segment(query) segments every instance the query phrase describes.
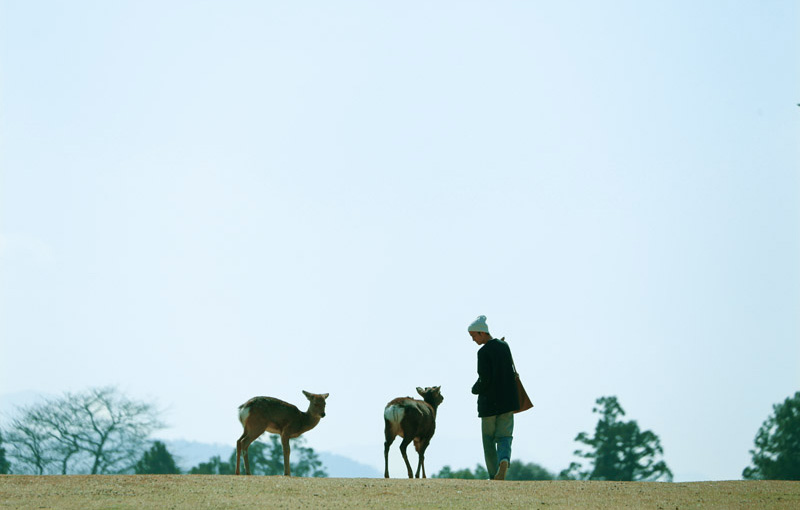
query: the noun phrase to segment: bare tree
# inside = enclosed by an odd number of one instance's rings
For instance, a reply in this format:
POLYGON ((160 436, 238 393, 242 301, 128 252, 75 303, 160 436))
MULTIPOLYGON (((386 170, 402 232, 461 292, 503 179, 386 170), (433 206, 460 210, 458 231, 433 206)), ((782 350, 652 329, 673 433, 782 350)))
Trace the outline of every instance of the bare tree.
POLYGON ((124 472, 130 470, 148 446, 147 438, 154 431, 163 426, 158 417, 158 412, 153 404, 132 400, 123 395, 114 387, 95 388, 79 393, 66 393, 61 397, 47 400, 40 404, 22 409, 21 414, 12 424, 7 442, 13 447, 10 456, 36 473, 41 474, 57 472, 103 474, 124 472))
MULTIPOLYGON (((13 420, 11 425, 6 434, 6 443, 9 447, 7 454, 9 458, 14 460, 15 472, 20 473, 31 473, 39 475, 56 473, 57 459, 53 456, 55 443, 47 430, 38 423, 27 421, 19 418, 13 420)), ((23 414, 27 412, 26 408, 22 410, 23 414)))

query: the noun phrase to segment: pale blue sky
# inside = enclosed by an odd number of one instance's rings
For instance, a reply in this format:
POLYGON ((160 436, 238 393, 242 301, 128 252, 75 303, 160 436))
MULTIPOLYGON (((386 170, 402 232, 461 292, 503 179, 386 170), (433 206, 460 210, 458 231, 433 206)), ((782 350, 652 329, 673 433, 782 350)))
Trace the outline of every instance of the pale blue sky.
MULTIPOLYGON (((330 393, 327 418, 307 437, 310 446, 382 466, 382 408, 390 398, 412 394, 416 386, 441 385, 445 399, 428 457, 429 471, 478 464, 482 455, 474 400, 475 352, 465 327, 484 313, 495 336, 506 336, 537 408, 517 418, 514 456, 559 471, 571 462, 577 432, 594 430, 593 401, 601 395, 617 395, 630 418, 659 435, 677 480, 739 478, 756 432, 774 405, 800 388, 800 4, 794 1, 554 2, 110 2, 0 1, 0 393, 58 392, 108 384, 168 406, 166 437, 233 444, 240 432, 235 408, 253 395, 272 395, 304 406, 301 389, 330 393)), ((393 450, 393 473, 401 475, 399 453, 393 450)))

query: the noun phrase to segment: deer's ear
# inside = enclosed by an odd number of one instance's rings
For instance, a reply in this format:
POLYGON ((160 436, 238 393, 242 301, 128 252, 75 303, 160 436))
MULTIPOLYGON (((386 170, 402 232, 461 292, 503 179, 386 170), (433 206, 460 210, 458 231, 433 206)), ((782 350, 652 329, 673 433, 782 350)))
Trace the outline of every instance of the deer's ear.
POLYGON ((329 393, 325 393, 327 394, 323 394, 320 396, 324 399, 327 399, 329 395, 329 393))
POLYGON ((421 396, 424 396, 425 391, 426 390, 420 387, 417 387, 416 390, 421 396))
POLYGON ((436 386, 431 389, 435 390, 438 394, 440 392, 441 388, 441 386, 436 386))
POLYGON ((312 398, 312 394, 304 390, 302 390, 302 392, 306 397, 307 399, 311 400, 312 398))

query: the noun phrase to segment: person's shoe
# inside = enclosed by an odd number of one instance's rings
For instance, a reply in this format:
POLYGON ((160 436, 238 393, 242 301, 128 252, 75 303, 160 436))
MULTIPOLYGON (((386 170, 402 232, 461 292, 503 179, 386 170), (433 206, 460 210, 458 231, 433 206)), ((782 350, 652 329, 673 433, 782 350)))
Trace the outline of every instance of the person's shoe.
POLYGON ((504 460, 500 462, 500 463, 498 471, 494 478, 494 480, 505 480, 505 477, 509 464, 507 460, 504 460))

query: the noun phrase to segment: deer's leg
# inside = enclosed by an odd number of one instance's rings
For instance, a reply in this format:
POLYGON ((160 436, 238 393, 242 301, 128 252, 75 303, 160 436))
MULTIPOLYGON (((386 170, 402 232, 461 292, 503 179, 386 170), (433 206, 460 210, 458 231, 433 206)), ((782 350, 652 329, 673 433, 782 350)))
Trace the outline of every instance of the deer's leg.
POLYGON ((418 467, 416 473, 416 477, 419 478, 420 470, 422 471, 422 478, 426 478, 426 475, 424 465, 424 457, 425 451, 429 443, 428 441, 415 442, 415 446, 418 452, 419 460, 418 467))
POLYGON ((248 465, 247 460, 247 453, 249 445, 247 432, 245 431, 242 435, 237 441, 237 454, 236 459, 235 474, 238 475, 240 474, 240 460, 243 455, 245 459, 246 474, 250 474, 248 465))
POLYGON ((249 453, 248 455, 249 448, 249 444, 248 447, 244 449, 243 455, 245 468, 246 475, 251 475, 251 472, 249 462, 249 453))
POLYGON ((281 440, 283 452, 284 462, 284 476, 291 476, 290 469, 290 461, 289 463, 290 455, 290 447, 288 434, 287 436, 281 435, 281 440))
POLYGON ((237 440, 236 447, 236 455, 235 474, 238 475, 240 474, 240 468, 241 450, 241 446, 242 438, 245 434, 237 440))
POLYGON ((236 473, 238 474, 239 465, 238 460, 239 451, 244 459, 245 471, 247 475, 251 474, 248 451, 251 444, 254 441, 264 432, 264 430, 249 428, 246 426, 244 431, 237 444, 237 460, 236 473))
POLYGON ((411 439, 404 437, 402 443, 401 441, 400 447, 401 453, 406 465, 408 473, 408 478, 413 478, 413 472, 410 464, 408 458, 406 451, 407 446, 411 443, 411 439))
POLYGON ((384 474, 385 478, 389 478, 388 459, 389 451, 390 447, 394 440, 396 436, 392 433, 391 429, 391 425, 388 420, 385 420, 385 441, 384 445, 385 467, 385 472, 384 474))

